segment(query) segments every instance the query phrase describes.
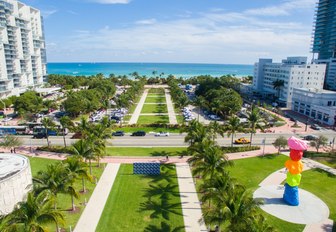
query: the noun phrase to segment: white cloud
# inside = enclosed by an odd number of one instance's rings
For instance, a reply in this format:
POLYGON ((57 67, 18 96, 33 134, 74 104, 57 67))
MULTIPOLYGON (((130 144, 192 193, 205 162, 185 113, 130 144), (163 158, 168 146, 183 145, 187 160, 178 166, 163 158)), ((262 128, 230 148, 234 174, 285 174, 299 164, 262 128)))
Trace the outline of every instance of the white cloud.
POLYGON ((52 15, 58 12, 58 10, 54 9, 52 10, 42 10, 41 13, 44 18, 47 18, 52 15))
POLYGON ((131 0, 90 0, 90 2, 93 2, 101 4, 126 4, 130 3, 131 0))
POLYGON ((142 25, 151 25, 156 23, 156 19, 152 18, 151 19, 147 19, 136 21, 135 24, 142 25))
MULTIPOLYGON (((76 32, 72 37, 64 39, 68 41, 57 51, 52 52, 53 60, 60 61, 66 59, 70 61, 127 61, 150 62, 196 62, 219 63, 254 63, 260 56, 271 57, 277 60, 293 55, 309 55, 311 25, 304 25, 299 22, 286 22, 280 21, 275 18, 265 20, 265 18, 247 11, 242 13, 217 10, 212 10, 206 13, 200 14, 198 18, 181 18, 169 21, 159 21, 153 18, 136 21, 125 28, 111 28, 107 26, 99 30, 93 31, 76 32)), ((283 4, 294 4, 292 0, 283 4)), ((301 2, 309 0, 297 0, 301 2)))

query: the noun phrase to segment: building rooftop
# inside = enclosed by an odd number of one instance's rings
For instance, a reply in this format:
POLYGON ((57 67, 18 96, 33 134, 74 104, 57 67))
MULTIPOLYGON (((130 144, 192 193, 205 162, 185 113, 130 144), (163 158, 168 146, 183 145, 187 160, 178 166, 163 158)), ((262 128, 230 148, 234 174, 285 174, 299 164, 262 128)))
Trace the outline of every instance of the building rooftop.
POLYGON ((15 154, 4 153, 0 153, 0 182, 13 176, 18 173, 22 170, 28 165, 29 165, 29 160, 25 157, 21 155, 15 154))
POLYGON ((300 90, 316 93, 331 94, 336 94, 336 91, 327 90, 323 89, 309 88, 298 88, 298 90, 300 90))

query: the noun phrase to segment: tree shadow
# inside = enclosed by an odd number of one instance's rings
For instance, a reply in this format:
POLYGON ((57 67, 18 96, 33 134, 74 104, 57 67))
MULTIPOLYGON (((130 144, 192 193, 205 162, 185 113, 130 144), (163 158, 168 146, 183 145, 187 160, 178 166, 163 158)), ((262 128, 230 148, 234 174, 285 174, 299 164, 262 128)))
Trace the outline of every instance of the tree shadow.
POLYGON ((173 153, 172 152, 162 151, 154 151, 149 154, 152 156, 160 156, 164 157, 169 156, 173 153))
POLYGON ((160 232, 164 231, 168 232, 177 232, 184 231, 184 226, 178 226, 174 228, 170 225, 165 222, 161 222, 161 224, 159 225, 150 225, 145 228, 144 232, 160 232))
POLYGON ((266 154, 262 156, 256 156, 260 159, 274 159, 279 155, 273 154, 266 154))
POLYGON ((181 208, 181 207, 180 203, 170 203, 169 200, 163 199, 152 200, 148 199, 145 203, 141 203, 140 206, 139 210, 142 211, 151 211, 150 218, 157 219, 155 218, 160 218, 162 217, 163 219, 170 220, 170 214, 181 215, 181 216, 183 215, 177 211, 181 208))
POLYGON ((171 196, 180 197, 180 195, 178 191, 176 193, 176 188, 179 187, 175 184, 170 184, 170 183, 165 185, 161 183, 156 185, 152 184, 149 185, 149 188, 145 189, 145 193, 146 194, 142 195, 150 200, 153 198, 151 197, 157 197, 160 199, 165 200, 169 200, 171 196))
MULTIPOLYGON (((321 173, 322 174, 326 174, 328 177, 332 178, 336 178, 336 175, 333 174, 329 172, 319 168, 315 168, 310 171, 321 173)), ((332 169, 331 167, 330 169, 332 169)))

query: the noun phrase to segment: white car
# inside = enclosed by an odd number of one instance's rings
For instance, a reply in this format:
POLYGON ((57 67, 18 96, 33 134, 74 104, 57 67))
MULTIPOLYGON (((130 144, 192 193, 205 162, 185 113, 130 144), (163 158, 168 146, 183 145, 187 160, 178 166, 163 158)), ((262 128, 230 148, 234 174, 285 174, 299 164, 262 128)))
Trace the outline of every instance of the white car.
POLYGON ((159 132, 154 135, 157 137, 168 137, 169 136, 169 132, 159 132))

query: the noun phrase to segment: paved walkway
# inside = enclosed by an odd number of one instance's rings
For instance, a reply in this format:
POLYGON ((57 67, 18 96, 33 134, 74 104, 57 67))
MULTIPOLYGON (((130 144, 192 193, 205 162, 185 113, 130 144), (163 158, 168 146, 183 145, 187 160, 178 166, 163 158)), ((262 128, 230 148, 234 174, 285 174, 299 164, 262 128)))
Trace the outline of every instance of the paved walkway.
POLYGON ((177 121, 175 113, 173 104, 172 102, 170 93, 168 89, 165 89, 165 94, 167 106, 168 111, 169 115, 169 123, 172 124, 178 124, 177 121))
POLYGON ((137 105, 137 106, 132 115, 130 121, 129 119, 129 124, 136 124, 140 115, 142 109, 148 93, 148 89, 145 89, 143 94, 137 105))
POLYGON ((185 230, 186 232, 190 232, 207 231, 207 230, 204 224, 200 224, 199 222, 202 217, 202 213, 201 206, 199 201, 190 169, 188 164, 184 163, 185 164, 176 164, 176 170, 178 181, 181 200, 182 210, 184 220, 185 230))
POLYGON ((120 166, 120 164, 108 164, 105 169, 91 197, 80 218, 73 232, 91 232, 95 231, 96 227, 97 226, 109 195, 110 191, 112 187, 120 166))

